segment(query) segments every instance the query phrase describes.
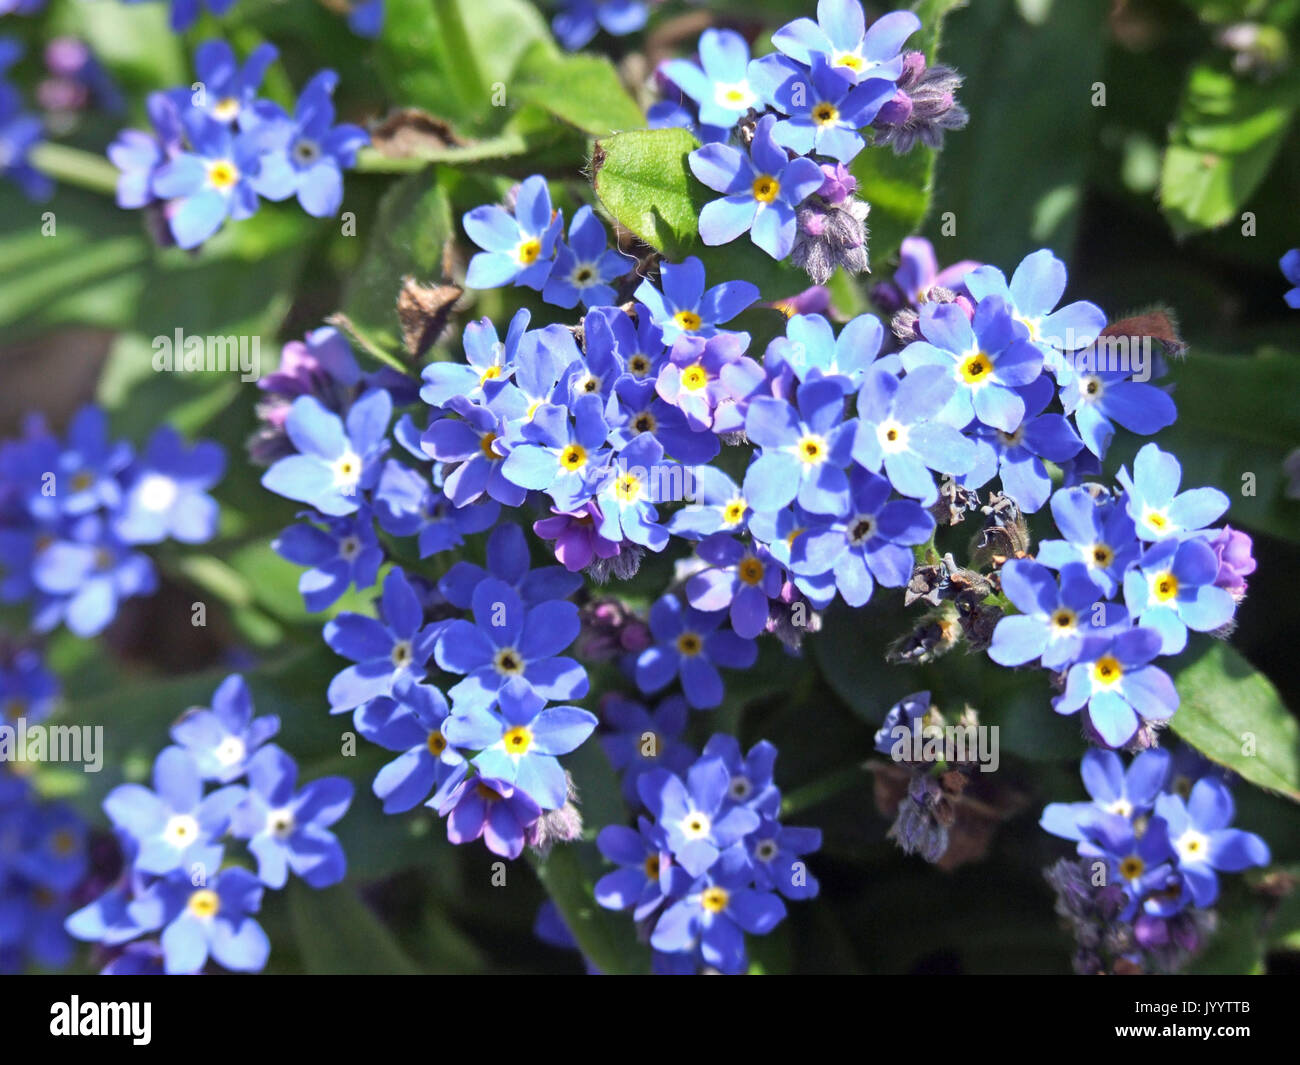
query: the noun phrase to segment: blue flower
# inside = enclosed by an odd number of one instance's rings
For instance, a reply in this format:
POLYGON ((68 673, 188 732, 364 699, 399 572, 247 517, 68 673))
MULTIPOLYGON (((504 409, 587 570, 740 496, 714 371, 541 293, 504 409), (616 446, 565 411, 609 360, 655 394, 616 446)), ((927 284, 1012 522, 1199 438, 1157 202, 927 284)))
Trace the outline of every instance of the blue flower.
POLYGON ((549 277, 559 235, 563 228, 563 215, 553 211, 545 177, 534 175, 518 185, 513 213, 498 205, 479 206, 465 214, 463 223, 466 233, 483 251, 474 255, 467 270, 466 285, 472 288, 487 289, 511 283, 541 291, 549 277))
POLYGON ((485 406, 473 406, 467 403, 456 404, 455 409, 461 418, 442 418, 433 422, 422 436, 421 447, 438 461, 453 465, 444 475, 443 488, 448 499, 457 507, 465 507, 481 499, 485 493, 494 501, 509 507, 520 506, 526 497, 527 489, 507 476, 504 470, 504 439, 509 432, 505 399, 509 394, 504 390, 485 406))
POLYGON ((162 876, 179 869, 188 879, 191 865, 203 865, 210 873, 220 865, 220 848, 212 845, 226 832, 233 811, 245 797, 244 788, 232 784, 203 796, 203 775, 193 755, 180 747, 168 747, 159 754, 153 766, 153 791, 139 784, 120 784, 104 799, 104 809, 115 826, 131 835, 139 847, 133 866, 139 872, 162 876))
MULTIPOLYGON (((214 16, 223 16, 234 6, 237 0, 170 0, 170 9, 169 26, 172 31, 179 34, 190 28, 198 19, 205 6, 214 16)), ((125 0, 129 3, 137 3, 143 0, 125 0)))
POLYGON ((1182 473, 1180 464, 1174 456, 1149 443, 1140 450, 1135 458, 1132 477, 1122 467, 1117 478, 1127 491, 1127 511, 1135 524, 1137 536, 1144 541, 1157 541, 1198 531, 1217 519, 1227 510, 1229 503, 1227 496, 1217 489, 1205 487, 1178 493, 1182 473))
POLYGON ((343 199, 342 170, 354 165, 357 150, 369 143, 369 135, 357 125, 347 124, 334 125, 335 111, 331 96, 338 79, 336 72, 325 70, 316 74, 303 89, 291 119, 275 104, 264 101, 256 105, 257 121, 252 127, 262 152, 259 170, 251 183, 260 195, 276 201, 295 196, 305 211, 313 217, 331 217, 337 214, 343 199))
POLYGON ((235 866, 214 874, 204 885, 195 888, 188 873, 179 872, 156 882, 129 906, 132 917, 146 931, 162 929, 161 943, 167 975, 199 973, 210 957, 228 970, 243 972, 260 971, 269 957, 270 943, 263 929, 251 915, 259 911, 264 889, 253 874, 235 866))
POLYGON ((201 543, 211 539, 217 530, 219 506, 207 493, 222 477, 225 466, 225 451, 213 441, 199 441, 188 449, 179 433, 170 426, 162 426, 153 434, 140 457, 125 474, 125 494, 120 512, 113 518, 114 531, 127 543, 158 543, 168 537, 184 543, 201 543))
POLYGON ((1143 751, 1136 756, 1126 770, 1118 753, 1109 750, 1091 749, 1084 755, 1081 766, 1082 780, 1092 801, 1086 802, 1047 804, 1040 818, 1040 825, 1047 831, 1062 838, 1078 841, 1085 840, 1079 822, 1099 812, 1107 813, 1131 820, 1149 815, 1169 782, 1172 758, 1168 750, 1155 748, 1143 751))
POLYGON ((759 101, 750 85, 747 74, 751 54, 744 38, 733 30, 708 28, 700 37, 698 48, 700 65, 684 59, 672 59, 659 64, 660 73, 698 104, 699 120, 703 125, 730 129, 759 101))
POLYGON ((445 406, 453 397, 460 396, 478 405, 487 398, 485 390, 491 383, 505 381, 513 374, 516 353, 530 321, 530 312, 525 307, 516 312, 512 318, 504 342, 499 339, 495 325, 487 318, 466 323, 463 341, 467 364, 438 361, 428 364, 421 374, 425 382, 420 394, 422 400, 434 408, 445 406))
POLYGON ((622 36, 636 32, 644 26, 648 17, 648 8, 644 0, 559 0, 560 11, 554 17, 552 27, 557 38, 568 51, 578 51, 594 38, 599 28, 614 36, 622 36))
POLYGON ((1198 907, 1209 907, 1217 900, 1219 888, 1217 872, 1239 872, 1247 868, 1268 865, 1272 859, 1266 842, 1256 834, 1228 827, 1234 818, 1235 808, 1231 792, 1221 781, 1207 777, 1196 782, 1187 801, 1177 794, 1162 795, 1156 800, 1155 813, 1168 825, 1168 835, 1187 889, 1198 907))
POLYGON ((524 443, 514 447, 506 458, 502 468, 502 476, 524 489, 546 491, 560 510, 574 510, 590 499, 598 485, 608 451, 603 447, 608 433, 601 398, 597 395, 583 395, 573 404, 572 421, 568 409, 554 404, 543 404, 523 428, 524 443))
POLYGON ((617 296, 610 282, 626 274, 634 263, 620 251, 608 247, 606 231, 590 206, 585 205, 576 212, 570 225, 568 242, 559 241, 549 278, 541 292, 546 303, 565 308, 572 308, 580 302, 587 307, 613 305, 617 296))
POLYGON ((1219 564, 1213 549, 1203 539, 1194 538, 1181 542, 1167 538, 1147 548, 1139 563, 1125 574, 1123 588, 1125 601, 1136 622, 1160 632, 1163 641, 1160 653, 1167 655, 1180 653, 1186 646, 1188 629, 1209 633, 1229 623, 1235 611, 1235 600, 1226 589, 1216 586, 1219 564))
POLYGON ((1177 412, 1172 398, 1163 390, 1153 385, 1129 380, 1132 371, 1080 371, 1072 382, 1061 388, 1061 400, 1066 413, 1073 416, 1084 443, 1092 453, 1100 457, 1104 456, 1114 435, 1114 422, 1139 435, 1150 435, 1169 426, 1176 420, 1177 412))
POLYGON ((1115 595, 1127 569, 1138 557, 1140 549, 1133 520, 1128 513, 1125 502, 1079 485, 1060 489, 1051 498, 1051 510, 1056 527, 1065 536, 1064 540, 1045 540, 1040 543, 1037 560, 1044 565, 1058 570, 1073 562, 1081 561, 1100 590, 1109 598, 1115 595))
POLYGON ((749 156, 725 144, 709 144, 691 153, 688 161, 695 176, 708 187, 726 195, 702 207, 699 219, 700 237, 707 246, 728 243, 749 230, 754 243, 778 261, 789 256, 796 234, 795 209, 822 185, 825 176, 813 160, 800 157, 791 161, 772 139, 775 116, 767 115, 758 121, 749 156))
POLYGON ((619 451, 645 433, 658 442, 664 452, 682 462, 701 467, 717 456, 720 446, 715 433, 695 428, 683 410, 659 396, 657 381, 638 379, 626 374, 615 385, 614 395, 616 406, 611 418, 610 443, 619 451))
POLYGON ((1007 305, 995 296, 979 303, 972 323, 958 304, 929 304, 923 309, 918 326, 925 340, 910 343, 901 354, 904 367, 909 373, 926 364, 947 367, 958 387, 941 415, 954 426, 964 428, 974 417, 994 428, 1013 434, 1025 416, 1025 402, 1015 388, 1029 384, 1039 376, 1044 362, 1041 350, 1019 336, 1007 305))
POLYGON ((583 743, 595 728, 598 719, 591 713, 573 706, 546 706, 546 700, 535 692, 522 676, 509 678, 497 691, 498 714, 477 703, 464 710, 458 705, 442 728, 449 742, 461 748, 479 750, 472 763, 482 776, 508 783, 530 796, 543 809, 558 810, 566 803, 568 784, 557 756, 570 753, 583 743))
POLYGON ((723 611, 708 614, 686 607, 674 595, 665 595, 656 601, 650 611, 649 623, 655 644, 641 652, 636 661, 635 672, 636 683, 643 692, 652 693, 662 689, 679 675, 687 701, 694 709, 711 709, 721 704, 724 688, 717 666, 742 670, 752 666, 757 656, 757 645, 731 631, 718 628, 726 615, 723 611))
POLYGON ((357 36, 370 39, 378 38, 382 31, 385 17, 385 0, 361 0, 352 5, 347 19, 349 28, 357 36))
POLYGON ((760 816, 748 807, 730 802, 728 794, 732 775, 721 757, 702 757, 691 766, 684 779, 660 768, 643 775, 637 785, 640 798, 665 834, 667 845, 677 862, 693 877, 701 876, 717 861, 720 854, 741 841, 760 824, 760 816))
POLYGON ((751 464, 745 476, 745 495, 757 511, 776 511, 797 499, 801 507, 818 514, 844 514, 850 499, 849 483, 845 468, 850 464, 857 425, 843 420, 844 398, 841 388, 832 381, 812 381, 798 386, 796 406, 775 397, 758 397, 750 403, 744 427, 748 438, 761 449, 758 456, 751 464))
POLYGON ((60 514, 79 516, 103 509, 117 511, 122 501, 121 476, 131 461, 133 449, 125 442, 109 441, 107 416, 103 409, 88 404, 77 411, 68 428, 66 446, 58 454, 52 467, 47 467, 54 476, 49 492, 41 481, 30 484, 28 505, 34 516, 44 519, 60 514))
POLYGON ((530 607, 549 600, 566 599, 582 586, 582 578, 556 565, 532 569, 529 543, 522 529, 511 521, 496 527, 488 538, 486 552, 487 569, 466 560, 457 561, 438 582, 439 590, 449 603, 463 610, 472 609, 474 592, 483 579, 494 578, 507 584, 518 594, 524 605, 530 607))
POLYGON ((867 470, 878 472, 883 469, 891 484, 900 493, 930 505, 939 498, 930 469, 953 476, 969 472, 976 459, 975 447, 956 429, 936 419, 957 391, 953 378, 941 367, 920 366, 900 380, 883 365, 870 368, 857 401, 858 423, 852 451, 854 460, 867 470))
POLYGON ((433 790, 435 807, 460 783, 469 769, 464 753, 450 743, 443 730, 451 711, 440 689, 406 679, 395 687, 395 698, 382 697, 364 704, 355 711, 354 720, 358 731, 368 740, 400 755, 381 769, 373 783, 373 792, 382 800, 385 813, 402 813, 427 800, 433 790))
POLYGON ((687 600, 695 609, 709 613, 727 610, 733 630, 742 638, 754 639, 767 628, 771 601, 779 596, 785 581, 784 571, 766 548, 758 544, 747 545, 724 533, 718 533, 701 540, 696 553, 708 566, 689 577, 685 589, 687 600))
POLYGON ((1284 294, 1284 299, 1292 309, 1300 309, 1300 248, 1290 250, 1280 259, 1279 266, 1284 276, 1294 287, 1284 294))
POLYGON ((503 581, 489 577, 479 582, 473 591, 473 623, 460 619, 450 622, 440 634, 434 655, 440 667, 466 677, 449 691, 457 714, 491 706, 501 688, 512 678, 521 677, 538 695, 551 700, 578 699, 588 691, 587 672, 572 658, 555 657, 578 637, 580 626, 577 607, 565 601, 548 601, 526 608, 516 591, 503 581))
POLYGON ((44 128, 40 118, 13 108, 0 98, 0 176, 13 180, 30 200, 45 200, 53 193, 54 185, 49 177, 32 166, 29 160, 30 153, 44 138, 44 128))
POLYGON ((704 267, 698 258, 692 256, 677 264, 663 262, 660 267, 661 292, 647 279, 636 289, 635 298, 644 304, 654 322, 662 331, 664 343, 671 345, 684 334, 707 338, 716 335, 719 326, 727 322, 758 300, 760 290, 748 281, 727 281, 706 290, 704 267))
POLYGON ((1068 562, 1061 568, 1060 585, 1046 567, 1030 559, 1011 559, 1001 569, 1003 591, 1020 613, 1003 617, 997 623, 989 650, 990 658, 1002 665, 1015 667, 1040 658, 1045 668, 1058 671, 1069 665, 1080 652, 1086 637, 1098 635, 1101 629, 1126 624, 1128 614, 1118 605, 1101 604, 1100 619, 1096 614, 1098 589, 1082 562, 1068 562))
POLYGON ((829 526, 808 532, 805 548, 810 566, 833 571, 836 585, 845 602, 854 607, 862 606, 871 598, 875 582, 890 588, 906 586, 915 562, 912 546, 927 542, 934 529, 934 520, 922 506, 911 500, 892 499, 889 481, 857 466, 850 472, 850 498, 842 516, 829 526))
POLYGON ((755 890, 752 886, 753 875, 748 855, 741 844, 725 852, 711 869, 694 884, 685 897, 669 906, 658 920, 650 938, 651 947, 672 954, 698 949, 704 962, 725 974, 737 974, 744 971, 746 960, 744 932, 766 935, 786 916, 786 909, 780 897, 771 891, 755 890))
POLYGON ((695 433, 707 430, 722 431, 716 419, 735 396, 725 377, 732 369, 759 367, 743 354, 748 342, 748 334, 723 333, 707 337, 681 335, 673 345, 667 363, 663 365, 655 384, 657 394, 684 414, 689 428, 695 433))
POLYGON ((595 885, 594 895, 599 905, 611 910, 632 910, 633 919, 639 923, 654 915, 664 903, 681 896, 689 889, 692 879, 672 858, 663 830, 642 816, 636 829, 620 825, 610 825, 601 829, 595 842, 603 857, 622 867, 603 876, 595 885))
POLYGON ((816 54, 824 56, 831 66, 858 80, 879 79, 897 80, 903 69, 902 45, 921 25, 920 18, 908 11, 895 11, 879 18, 867 29, 861 4, 856 0, 819 0, 817 22, 807 18, 794 20, 772 34, 772 42, 781 52, 810 67, 816 54))
POLYGON ((194 708, 186 712, 170 729, 171 739, 192 755, 201 779, 227 785, 243 776, 250 756, 280 731, 280 719, 273 714, 255 718, 251 694, 242 676, 232 674, 220 684, 213 695, 210 708, 194 708))
POLYGON ((669 532, 685 539, 701 539, 719 531, 741 532, 745 530, 752 508, 739 486, 723 471, 711 466, 705 466, 695 471, 696 483, 696 499, 674 514, 668 524, 669 532))
POLYGON ((31 625, 36 632, 48 632, 62 622, 76 635, 86 637, 98 635, 114 619, 121 601, 136 596, 153 594, 157 587, 157 573, 147 556, 131 551, 112 535, 99 515, 88 515, 75 523, 63 538, 53 540, 35 553, 32 575, 37 594, 31 625))
POLYGON ((1001 271, 992 266, 980 266, 965 275, 962 282, 976 300, 1000 299, 1006 303, 1020 328, 1043 352, 1047 368, 1057 377, 1058 383, 1065 385, 1074 379, 1074 366, 1065 358, 1067 353, 1087 348, 1095 342, 1106 325, 1105 313, 1093 303, 1078 301, 1055 310, 1066 287, 1067 277, 1065 264, 1045 248, 1028 256, 1018 265, 1009 284, 1001 271))
POLYGON ((859 82, 842 67, 833 67, 821 53, 812 57, 811 70, 784 56, 771 54, 753 62, 749 69, 754 86, 764 101, 788 117, 775 121, 771 134, 776 143, 800 155, 815 153, 847 163, 856 157, 866 144, 858 130, 869 126, 882 106, 894 97, 897 89, 893 81, 876 77, 859 82))
POLYGON ((496 523, 501 507, 493 500, 482 500, 460 507, 455 506, 441 489, 430 482, 428 474, 390 460, 385 462, 373 495, 376 516, 383 531, 398 536, 416 536, 420 558, 461 547, 465 536, 484 531, 496 523))
POLYGON ((253 180, 258 174, 261 163, 261 146, 255 132, 236 133, 228 126, 199 111, 184 113, 182 120, 190 145, 190 150, 179 153, 161 165, 153 174, 151 190, 155 196, 169 201, 166 214, 171 234, 180 248, 194 249, 218 231, 227 217, 240 221, 257 213, 258 199, 253 180))
POLYGON ((646 433, 635 438, 622 449, 608 471, 595 497, 602 516, 596 528, 600 537, 615 543, 627 541, 657 552, 666 548, 669 538, 667 530, 660 524, 656 504, 674 501, 688 493, 688 469, 665 460, 663 447, 653 435, 646 433))
POLYGON ((277 48, 265 42, 252 51, 241 67, 230 45, 223 40, 215 39, 202 42, 195 51, 194 66, 201 93, 187 86, 169 90, 168 95, 181 113, 196 108, 221 123, 231 125, 251 117, 250 112, 267 69, 278 58, 277 48))
POLYGON ((819 894, 820 886, 817 878, 808 872, 803 857, 822 848, 822 831, 816 828, 792 827, 782 825, 773 818, 764 817, 759 826, 748 836, 746 844, 751 860, 755 887, 761 890, 775 890, 788 899, 801 900, 814 898, 819 894))
POLYGON ((601 743, 613 767, 621 773, 623 794, 631 802, 639 802, 637 783, 643 774, 659 767, 679 774, 686 771, 696 756, 681 739, 689 718, 689 708, 681 696, 670 696, 661 700, 652 712, 643 705, 612 692, 601 702, 601 715, 605 724, 613 730, 601 736, 601 743))
POLYGON ((1087 636, 1067 674, 1065 692, 1053 699, 1053 707, 1059 714, 1074 714, 1086 706, 1089 726, 1107 747, 1118 748, 1127 744, 1146 721, 1161 723, 1173 716, 1179 704, 1178 692, 1168 674, 1150 663, 1160 653, 1161 635, 1152 628, 1134 628, 1115 635, 1087 636))
POLYGON ((355 613, 344 613, 328 622, 324 630, 325 643, 336 653, 355 662, 332 679, 327 693, 332 713, 346 712, 374 698, 391 695, 399 681, 420 676, 432 653, 441 628, 439 624, 424 625, 423 608, 411 584, 400 569, 394 568, 384 580, 381 604, 382 620, 355 613))
POLYGON ((919 718, 923 723, 932 706, 930 691, 920 691, 903 697, 888 710, 880 727, 874 735, 874 748, 877 752, 893 756, 895 742, 894 731, 901 727, 911 731, 917 730, 915 723, 919 718))
POLYGON ((308 611, 317 612, 330 608, 352 585, 361 591, 375 584, 385 554, 378 542, 370 509, 363 506, 353 515, 331 518, 307 512, 314 523, 299 523, 284 530, 271 544, 273 550, 288 561, 309 567, 299 578, 298 588, 308 611))
POLYGON ((1140 833, 1131 819, 1113 814, 1096 812, 1081 818, 1079 826, 1088 854, 1106 859, 1109 882, 1122 886, 1128 902, 1119 920, 1130 921, 1146 896, 1177 889, 1178 881, 1167 823, 1159 816, 1151 818, 1140 833))
POLYGON ((353 797, 352 783, 341 777, 325 777, 296 789, 298 769, 291 756, 273 743, 261 749, 249 760, 247 768, 249 787, 246 798, 232 816, 231 831, 238 838, 247 840, 249 850, 257 860, 259 879, 270 888, 280 889, 286 884, 290 869, 310 886, 319 889, 340 882, 346 873, 346 860, 343 849, 329 828, 344 815, 353 797))
POLYGON ((529 831, 542 814, 540 808, 532 798, 509 783, 476 776, 463 780, 438 807, 439 814, 447 817, 447 837, 454 845, 470 842, 481 837, 491 852, 513 860, 521 853, 529 831))
POLYGON ((869 368, 876 365, 892 367, 897 360, 874 363, 884 340, 883 326, 874 314, 862 314, 846 323, 837 338, 829 321, 820 314, 795 314, 787 321, 785 336, 773 338, 763 359, 769 370, 775 365, 788 366, 796 379, 802 382, 828 378, 834 380, 846 394, 860 387, 869 368))
POLYGON ((379 460, 387 449, 386 435, 392 411, 392 401, 387 390, 374 389, 359 397, 343 419, 323 406, 314 396, 299 396, 293 404, 285 424, 290 438, 299 453, 280 459, 262 476, 262 485, 274 493, 305 503, 329 517, 354 513, 361 504, 361 492, 372 488, 380 472, 379 460))
POLYGON ((738 740, 729 734, 716 733, 706 742, 701 759, 721 758, 730 776, 725 799, 728 804, 742 805, 765 817, 775 817, 779 813, 781 798, 779 790, 774 783, 774 768, 777 751, 775 746, 764 740, 754 744, 747 753, 743 753, 738 740))

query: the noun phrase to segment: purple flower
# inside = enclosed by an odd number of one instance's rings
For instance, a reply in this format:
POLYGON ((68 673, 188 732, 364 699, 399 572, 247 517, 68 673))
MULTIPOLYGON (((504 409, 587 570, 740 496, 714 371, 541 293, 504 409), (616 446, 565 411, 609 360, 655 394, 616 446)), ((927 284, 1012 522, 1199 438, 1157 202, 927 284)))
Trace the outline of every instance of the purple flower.
POLYGON ((1208 541, 1220 564, 1214 584, 1227 590, 1238 600, 1245 594, 1247 586, 1246 577, 1255 572, 1257 564, 1253 556, 1253 542, 1248 534, 1225 525, 1208 541))
POLYGON ((489 850, 502 857, 514 859, 522 852, 526 833, 541 817, 541 809, 534 800, 521 790, 508 783, 481 777, 471 777, 461 782, 445 799, 438 808, 439 814, 447 817, 447 838, 456 845, 482 838, 489 850))
POLYGON ((463 753, 449 742, 443 730, 450 712, 445 698, 439 689, 407 679, 396 685, 394 697, 380 697, 357 708, 353 717, 358 731, 369 740, 388 750, 400 752, 399 756, 381 769, 373 783, 373 792, 382 800, 385 814, 404 812, 427 800, 431 791, 435 791, 432 804, 435 808, 467 774, 468 763, 463 753))

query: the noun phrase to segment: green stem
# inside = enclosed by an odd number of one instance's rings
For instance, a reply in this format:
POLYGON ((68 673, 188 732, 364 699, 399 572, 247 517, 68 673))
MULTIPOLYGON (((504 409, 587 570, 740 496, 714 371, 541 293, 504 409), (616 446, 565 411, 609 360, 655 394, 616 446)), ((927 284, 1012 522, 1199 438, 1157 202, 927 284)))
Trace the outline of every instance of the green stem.
POLYGON ((547 893, 555 903, 585 958, 604 975, 643 975, 649 972, 649 956, 645 948, 635 942, 631 922, 622 914, 614 914, 599 908, 595 902, 590 878, 583 871, 577 844, 556 844, 545 859, 540 859, 530 850, 529 861, 547 893))
POLYGON ((866 764, 859 764, 830 774, 809 784, 787 793, 782 803, 781 810, 782 816, 788 816, 817 805, 829 798, 863 784, 867 779, 866 764))
POLYGON ((28 158, 33 167, 57 181, 76 186, 92 191, 109 195, 116 194, 119 171, 107 159, 102 156, 53 142, 42 142, 31 149, 28 158))

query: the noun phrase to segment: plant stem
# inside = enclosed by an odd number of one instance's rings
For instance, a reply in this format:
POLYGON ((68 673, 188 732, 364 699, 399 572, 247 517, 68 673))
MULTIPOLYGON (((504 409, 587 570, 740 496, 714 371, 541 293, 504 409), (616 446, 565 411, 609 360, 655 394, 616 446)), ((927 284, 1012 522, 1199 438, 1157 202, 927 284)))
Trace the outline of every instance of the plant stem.
POLYGON ((57 181, 107 195, 115 195, 119 172, 107 159, 102 156, 53 142, 42 142, 31 149, 28 158, 33 167, 57 181))
POLYGON ((814 806, 840 793, 860 785, 867 780, 867 769, 863 763, 830 774, 822 778, 788 793, 785 797, 781 807, 782 816, 788 816, 814 806))

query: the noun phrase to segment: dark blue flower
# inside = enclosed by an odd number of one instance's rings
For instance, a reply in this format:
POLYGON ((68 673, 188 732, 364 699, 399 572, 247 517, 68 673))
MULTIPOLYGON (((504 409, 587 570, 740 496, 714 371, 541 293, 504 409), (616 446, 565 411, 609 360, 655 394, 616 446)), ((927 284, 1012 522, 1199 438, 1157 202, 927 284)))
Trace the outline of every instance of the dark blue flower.
POLYGON ((605 229, 589 206, 584 205, 576 212, 570 225, 568 242, 559 241, 549 278, 542 290, 543 299, 548 303, 565 308, 572 308, 580 302, 587 307, 612 305, 617 296, 610 282, 627 273, 636 264, 618 250, 609 248, 605 229))
POLYGON ((1178 869, 1196 905, 1200 907, 1211 907, 1218 898, 1218 872, 1238 872, 1248 868, 1268 865, 1271 860, 1269 848, 1263 839, 1256 834, 1229 827, 1236 813, 1231 791, 1220 781, 1206 776, 1195 784, 1186 802, 1177 794, 1162 795, 1156 801, 1156 814, 1167 824, 1169 841, 1177 858, 1178 869))
POLYGON ((165 972, 169 975, 198 973, 210 957, 228 970, 243 972, 261 971, 269 956, 270 944, 265 932, 253 917, 260 908, 264 888, 253 874, 235 866, 213 874, 202 886, 195 887, 188 872, 177 872, 154 883, 129 906, 133 920, 146 931, 160 930, 165 972))
POLYGON ((400 752, 399 756, 380 770, 373 783, 374 794, 382 800, 385 813, 405 812, 426 801, 434 791, 434 808, 460 783, 469 769, 464 753, 450 743, 443 730, 450 712, 445 698, 440 690, 429 685, 414 683, 408 679, 395 686, 395 697, 382 697, 364 704, 355 711, 354 719, 358 731, 369 740, 388 750, 400 752))
POLYGON ((653 693, 662 689, 679 675, 687 701, 694 709, 711 709, 721 704, 724 688, 717 666, 742 670, 752 665, 757 658, 757 645, 732 631, 718 628, 726 615, 725 611, 708 614, 684 606, 675 596, 665 595, 656 601, 650 612, 650 625, 655 644, 641 652, 636 662, 635 673, 637 686, 644 692, 653 693))
POLYGON ((332 518, 310 512, 305 514, 311 521, 290 526, 271 542, 272 549, 283 558, 298 565, 310 567, 299 577, 298 587, 308 611, 317 612, 330 608, 352 585, 359 591, 371 587, 375 584, 384 553, 375 534, 373 518, 369 508, 362 506, 355 514, 332 518))

